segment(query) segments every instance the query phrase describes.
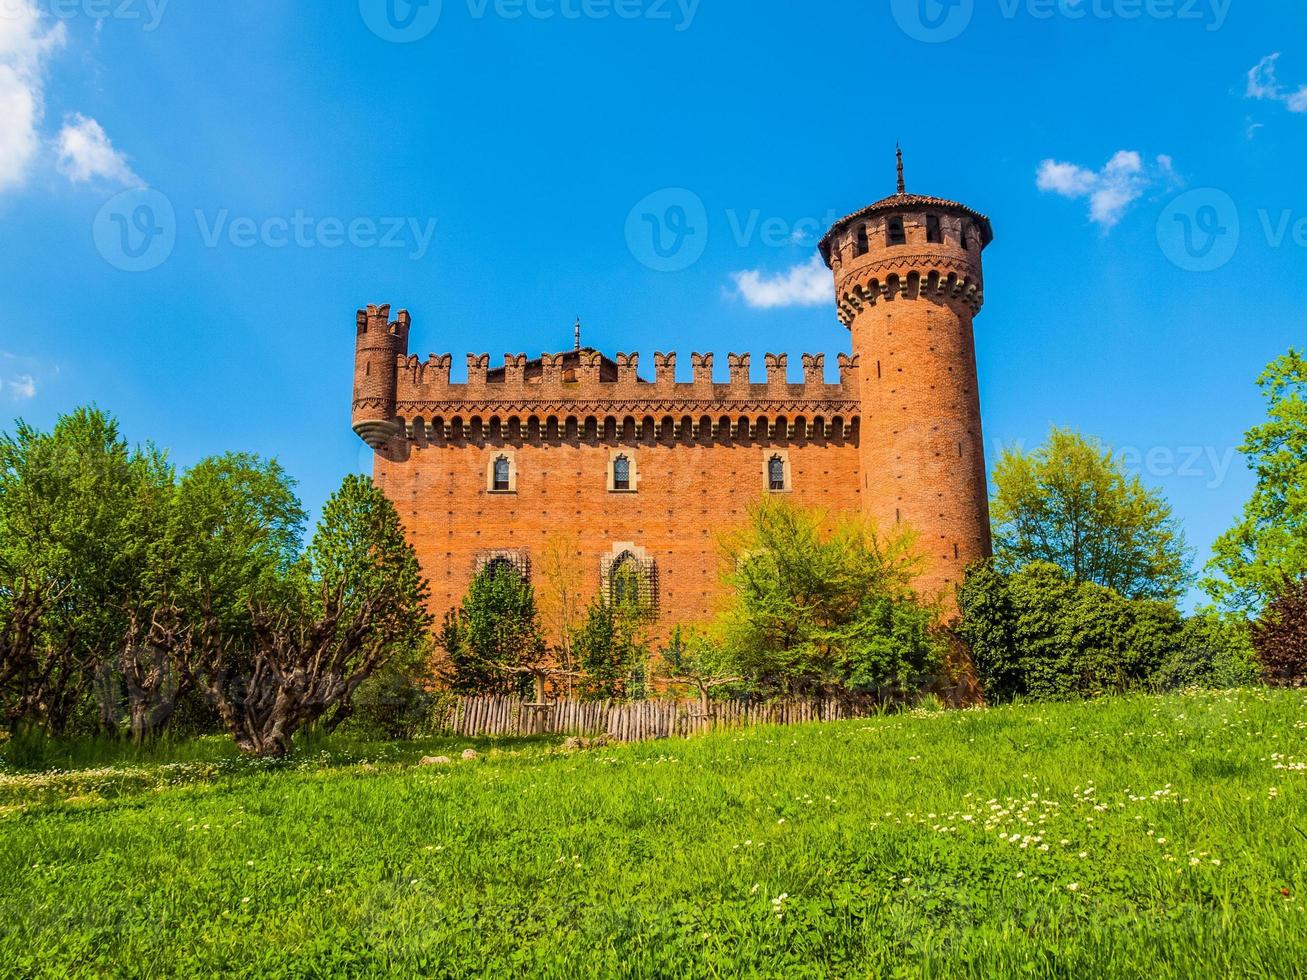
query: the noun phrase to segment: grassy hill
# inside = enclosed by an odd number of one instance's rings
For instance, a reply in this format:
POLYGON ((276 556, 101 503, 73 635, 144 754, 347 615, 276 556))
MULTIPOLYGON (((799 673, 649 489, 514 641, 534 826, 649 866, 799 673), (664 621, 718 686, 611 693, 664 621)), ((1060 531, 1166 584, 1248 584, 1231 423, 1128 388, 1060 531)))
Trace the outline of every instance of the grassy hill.
POLYGON ((180 764, 148 759, 42 775, 0 774, 0 973, 325 975, 331 973, 522 976, 1300 976, 1307 971, 1307 693, 1254 691, 1017 707, 747 731, 566 754, 545 742, 478 745, 480 759, 424 769, 412 765, 423 753, 457 754, 468 742, 378 747, 329 742, 278 768, 234 760, 219 739, 173 747, 180 764))

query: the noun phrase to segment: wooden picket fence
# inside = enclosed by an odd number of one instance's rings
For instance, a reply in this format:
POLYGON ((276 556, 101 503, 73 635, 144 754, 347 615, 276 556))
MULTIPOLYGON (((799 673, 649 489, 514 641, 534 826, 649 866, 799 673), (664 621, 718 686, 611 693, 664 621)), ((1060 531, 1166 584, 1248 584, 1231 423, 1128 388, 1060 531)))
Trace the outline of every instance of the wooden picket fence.
POLYGON ((837 700, 793 700, 757 703, 727 701, 711 703, 706 714, 698 701, 655 700, 634 702, 587 702, 564 699, 541 704, 509 696, 460 697, 437 711, 433 726, 439 733, 469 737, 514 737, 549 734, 590 737, 605 735, 623 742, 686 736, 710 731, 758 725, 782 725, 865 717, 866 709, 837 700))

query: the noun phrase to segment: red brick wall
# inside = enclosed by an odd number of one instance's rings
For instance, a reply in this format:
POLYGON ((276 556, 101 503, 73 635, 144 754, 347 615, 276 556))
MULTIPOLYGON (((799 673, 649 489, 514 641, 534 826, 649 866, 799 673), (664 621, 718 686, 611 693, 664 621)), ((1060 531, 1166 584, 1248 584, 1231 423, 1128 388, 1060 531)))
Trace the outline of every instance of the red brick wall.
POLYGON ((720 533, 740 526, 750 504, 764 495, 764 462, 774 451, 788 455, 792 491, 782 495, 804 506, 819 507, 832 513, 856 511, 860 505, 857 435, 846 438, 730 442, 643 439, 633 443, 586 440, 566 441, 485 439, 478 445, 461 442, 414 445, 399 462, 377 456, 375 476, 379 484, 396 503, 432 585, 432 609, 439 616, 462 600, 475 572, 478 555, 500 549, 525 549, 537 561, 547 539, 559 530, 576 532, 589 594, 599 589, 601 560, 619 543, 632 542, 657 562, 660 616, 654 633, 661 639, 678 623, 705 622, 716 610, 720 597, 720 533), (611 449, 634 452, 639 485, 635 493, 609 492, 607 478, 611 449), (504 449, 514 453, 517 492, 509 494, 487 492, 487 465, 504 449))

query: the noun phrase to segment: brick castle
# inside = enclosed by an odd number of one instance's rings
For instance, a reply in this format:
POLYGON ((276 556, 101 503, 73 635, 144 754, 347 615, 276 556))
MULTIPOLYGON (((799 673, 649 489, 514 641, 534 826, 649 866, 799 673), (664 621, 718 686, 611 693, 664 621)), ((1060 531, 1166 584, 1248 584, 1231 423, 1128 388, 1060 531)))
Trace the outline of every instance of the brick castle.
POLYGON ((989 219, 958 202, 905 193, 900 155, 898 192, 836 222, 818 246, 833 274, 838 318, 851 331, 851 354, 839 354, 839 384, 825 382, 823 355, 802 355, 802 382, 789 379, 787 355, 766 355, 766 382, 751 379, 749 355, 728 354, 729 381, 715 378, 713 354, 691 354, 692 381, 676 381, 677 355, 655 353, 652 381, 640 374, 637 354, 604 355, 577 343, 577 349, 534 359, 508 354, 502 367, 490 368, 488 355, 468 355, 467 383, 450 383, 451 355, 410 356, 410 315, 374 305, 358 312, 352 426, 375 452, 374 478, 400 511, 428 578, 437 617, 460 603, 474 575, 491 562, 505 562, 527 576, 549 537, 564 528, 575 534, 589 595, 633 579, 613 572, 629 565, 658 611, 658 633, 712 616, 720 587, 719 532, 742 523, 751 504, 770 493, 831 513, 861 511, 883 528, 905 523, 915 529, 926 566, 920 589, 941 596, 948 611, 967 564, 990 555, 991 543, 972 320, 983 304, 981 251, 993 240, 989 219))

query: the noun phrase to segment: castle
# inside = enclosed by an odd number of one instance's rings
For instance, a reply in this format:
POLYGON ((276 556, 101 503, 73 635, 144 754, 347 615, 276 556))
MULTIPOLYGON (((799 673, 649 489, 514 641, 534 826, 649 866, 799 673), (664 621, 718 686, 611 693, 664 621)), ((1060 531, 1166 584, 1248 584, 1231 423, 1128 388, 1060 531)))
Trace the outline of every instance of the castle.
POLYGON ((692 381, 676 381, 677 355, 655 353, 652 382, 639 374, 638 355, 580 349, 531 359, 519 353, 492 369, 487 355, 468 355, 467 383, 450 383, 451 355, 409 356, 410 315, 377 305, 358 312, 352 419, 354 431, 375 451, 374 479, 397 506, 431 585, 433 610, 438 616, 461 602, 474 575, 491 563, 506 563, 527 577, 550 536, 563 529, 575 535, 589 595, 635 580, 657 613, 660 632, 711 617, 719 589, 718 532, 742 524, 751 504, 770 493, 831 513, 861 511, 884 529, 905 523, 915 529, 926 566, 919 588, 942 596, 948 612, 967 565, 990 554, 991 542, 972 323, 983 302, 981 254, 994 237, 988 218, 958 202, 906 193, 900 154, 898 192, 837 221, 818 246, 833 275, 838 318, 851 332, 851 355, 839 354, 839 384, 827 384, 823 355, 802 355, 802 383, 790 381, 786 354, 766 355, 766 382, 751 379, 749 355, 728 355, 729 381, 715 378, 713 354, 691 354, 692 381))

